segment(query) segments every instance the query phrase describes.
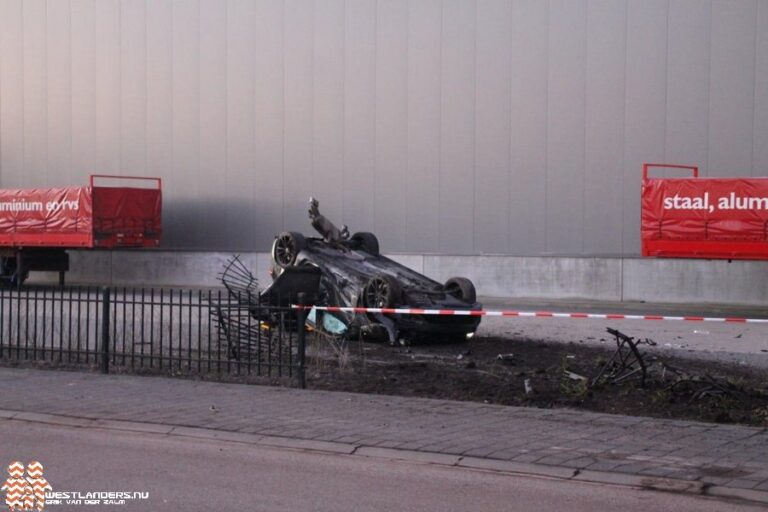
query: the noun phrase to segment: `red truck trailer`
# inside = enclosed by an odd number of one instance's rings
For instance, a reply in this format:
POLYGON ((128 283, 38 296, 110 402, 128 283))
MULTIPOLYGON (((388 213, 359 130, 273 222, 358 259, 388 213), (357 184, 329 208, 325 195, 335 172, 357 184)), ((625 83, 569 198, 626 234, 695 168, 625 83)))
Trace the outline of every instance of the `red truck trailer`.
POLYGON ((69 269, 68 249, 103 249, 155 247, 159 245, 161 234, 162 184, 160 178, 91 175, 89 186, 40 189, 0 189, 0 280, 19 287, 31 271, 59 271, 59 281, 63 285, 65 272, 69 269))
POLYGON ((641 219, 642 255, 651 257, 768 260, 768 178, 762 177, 740 178, 700 178, 698 166, 645 163, 643 169, 641 219), (657 178, 647 175, 652 168, 682 169, 692 173, 692 177, 680 178, 657 178))

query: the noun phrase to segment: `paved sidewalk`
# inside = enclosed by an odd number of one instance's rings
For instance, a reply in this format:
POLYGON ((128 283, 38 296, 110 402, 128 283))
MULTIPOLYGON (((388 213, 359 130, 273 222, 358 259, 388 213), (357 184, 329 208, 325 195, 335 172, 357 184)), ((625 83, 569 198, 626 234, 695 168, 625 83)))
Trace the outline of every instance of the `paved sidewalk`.
POLYGON ((734 490, 732 494, 768 502, 768 429, 610 415, 570 410, 544 410, 448 401, 191 381, 165 378, 0 368, 0 410, 40 413, 92 419, 129 421, 347 444, 358 450, 393 449, 485 460, 492 470, 495 462, 504 461, 528 466, 559 468, 567 478, 592 472, 696 482, 700 490, 710 488, 734 490))

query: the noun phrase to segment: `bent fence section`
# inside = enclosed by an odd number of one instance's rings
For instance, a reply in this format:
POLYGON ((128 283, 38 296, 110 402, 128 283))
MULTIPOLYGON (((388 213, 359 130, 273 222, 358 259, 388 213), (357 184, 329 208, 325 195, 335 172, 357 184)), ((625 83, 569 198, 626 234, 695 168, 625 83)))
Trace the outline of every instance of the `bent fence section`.
POLYGON ((74 366, 112 372, 160 373, 187 375, 209 375, 223 377, 264 377, 272 379, 296 379, 302 387, 304 382, 304 328, 304 313, 285 307, 262 305, 257 295, 229 293, 223 290, 70 287, 66 288, 31 288, 20 290, 0 289, 0 361, 37 362, 70 367, 74 366))

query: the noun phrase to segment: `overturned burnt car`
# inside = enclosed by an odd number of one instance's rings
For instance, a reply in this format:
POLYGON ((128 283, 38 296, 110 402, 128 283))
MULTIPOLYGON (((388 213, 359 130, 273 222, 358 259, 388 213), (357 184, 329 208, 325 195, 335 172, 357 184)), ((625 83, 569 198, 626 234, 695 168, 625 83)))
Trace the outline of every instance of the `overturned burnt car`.
MULTIPOLYGON (((310 198, 309 215, 312 225, 322 237, 314 238, 306 237, 298 232, 283 232, 277 236, 272 246, 273 278, 280 280, 290 273, 311 267, 321 271, 320 286, 316 304, 347 307, 440 309, 445 310, 480 310, 481 306, 476 300, 476 292, 472 281, 462 277, 454 277, 441 284, 380 254, 379 244, 375 234, 361 231, 350 236, 345 225, 340 229, 319 213, 317 200, 310 198)), ((480 316, 460 315, 395 315, 376 313, 338 312, 312 312, 310 319, 318 329, 353 338, 361 337, 387 340, 392 343, 432 338, 447 341, 465 339, 475 332, 480 322, 480 316)))

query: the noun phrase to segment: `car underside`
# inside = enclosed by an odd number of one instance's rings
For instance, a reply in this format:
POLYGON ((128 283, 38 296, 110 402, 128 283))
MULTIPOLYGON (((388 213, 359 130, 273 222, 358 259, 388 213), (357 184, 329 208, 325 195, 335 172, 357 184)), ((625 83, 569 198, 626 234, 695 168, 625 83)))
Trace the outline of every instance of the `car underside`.
MULTIPOLYGON (((317 200, 310 199, 310 217, 312 224, 322 237, 308 238, 297 232, 284 232, 276 237, 272 249, 274 286, 294 272, 307 267, 314 267, 320 270, 321 276, 316 304, 326 306, 377 308, 406 308, 456 310, 480 310, 474 286, 468 279, 459 277, 449 279, 442 284, 380 254, 378 240, 372 233, 362 232, 349 236, 346 226, 339 229, 319 213, 317 200)), ((377 312, 318 312, 310 316, 318 330, 327 330, 329 325, 344 326, 331 334, 349 337, 383 338, 392 343, 425 339, 448 340, 464 339, 474 333, 480 322, 480 316, 463 315, 453 316, 447 315, 385 314, 377 312), (322 321, 323 315, 332 315, 337 322, 322 321)))

